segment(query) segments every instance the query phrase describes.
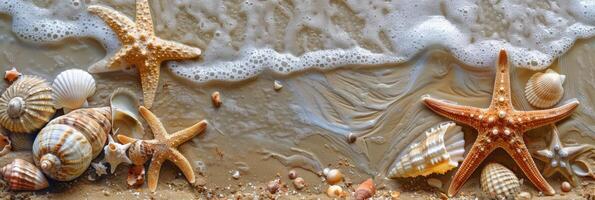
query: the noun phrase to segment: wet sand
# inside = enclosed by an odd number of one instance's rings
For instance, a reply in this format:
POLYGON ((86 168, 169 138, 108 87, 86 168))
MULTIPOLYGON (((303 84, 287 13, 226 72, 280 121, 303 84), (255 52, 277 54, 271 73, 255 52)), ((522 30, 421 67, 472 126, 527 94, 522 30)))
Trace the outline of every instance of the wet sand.
MULTIPOLYGON (((488 105, 492 89, 493 73, 490 69, 479 69, 464 65, 442 50, 431 50, 404 64, 366 68, 357 66, 324 72, 310 71, 284 76, 267 74, 245 81, 233 83, 219 82, 197 85, 174 76, 164 66, 156 100, 152 109, 162 121, 169 132, 180 130, 206 118, 209 122, 208 131, 178 148, 190 160, 197 173, 197 185, 190 186, 175 166, 168 163, 162 168, 157 192, 150 193, 145 185, 138 189, 128 189, 125 182, 127 166, 120 166, 114 175, 105 176, 96 181, 87 180, 87 176, 93 172, 89 170, 75 181, 64 183, 52 182, 49 189, 37 192, 0 192, 0 198, 63 199, 111 199, 115 198, 194 199, 206 198, 267 197, 266 183, 279 176, 287 186, 277 197, 281 199, 301 199, 326 198, 325 192, 328 185, 315 173, 328 166, 340 169, 346 176, 346 183, 352 190, 363 180, 373 177, 379 190, 378 198, 398 190, 402 199, 417 199, 440 198, 456 169, 444 175, 429 176, 442 180, 445 186, 440 190, 430 187, 423 178, 391 180, 384 178, 395 157, 427 129, 445 120, 427 109, 419 103, 420 96, 426 94, 468 105, 483 107, 488 105), (287 177, 287 173, 293 166, 309 185, 302 191, 296 191, 287 177), (213 91, 221 91, 223 104, 219 109, 212 106, 210 96, 213 91), (353 144, 347 142, 348 133, 359 135, 358 141, 353 144), (273 89, 273 80, 280 80, 284 86, 279 92, 273 89), (241 177, 237 181, 230 175, 235 169, 240 171, 241 177)), ((21 42, 10 32, 10 19, 3 15, 0 21, 0 64, 4 70, 13 65, 25 74, 39 75, 51 81, 61 71, 72 68, 86 69, 89 65, 103 58, 106 52, 93 40, 69 40, 60 45, 39 47, 21 42)), ((558 123, 563 143, 595 143, 594 76, 592 52, 595 48, 595 39, 579 42, 551 68, 567 75, 565 99, 578 98, 581 104, 571 119, 558 123)), ((91 107, 107 105, 112 91, 119 87, 128 87, 142 97, 136 72, 112 72, 94 75, 97 83, 97 92, 89 101, 91 107)), ((480 169, 490 161, 504 163, 525 180, 522 189, 541 199, 581 198, 584 192, 595 187, 595 181, 584 179, 582 185, 571 192, 560 194, 559 184, 564 180, 559 174, 547 179, 559 194, 552 197, 543 197, 523 176, 520 170, 503 151, 499 150, 485 160, 480 169)), ((512 75, 514 107, 520 110, 532 110, 524 97, 524 83, 534 72, 518 68, 512 75)), ((550 136, 549 128, 541 128, 529 132, 527 138, 530 150, 545 148, 550 136)), ((476 170, 457 197, 461 199, 483 197, 478 183, 480 170, 476 170)), ((475 131, 468 127, 464 127, 467 149, 475 138, 475 131)), ((169 39, 181 40, 180 35, 161 31, 157 34, 169 39)), ((26 151, 13 155, 0 157, 0 164, 13 157, 27 157, 26 151)), ((8 85, 1 81, 0 87, 3 91, 8 85)), ((153 138, 148 131, 142 138, 153 138)))

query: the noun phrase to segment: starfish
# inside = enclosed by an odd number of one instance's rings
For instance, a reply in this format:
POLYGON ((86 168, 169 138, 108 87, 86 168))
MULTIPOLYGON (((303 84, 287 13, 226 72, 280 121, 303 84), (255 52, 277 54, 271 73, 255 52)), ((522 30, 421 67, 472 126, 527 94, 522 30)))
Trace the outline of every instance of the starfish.
POLYGON ((136 0, 136 24, 123 14, 104 6, 93 5, 88 7, 88 11, 102 18, 105 22, 115 33, 123 45, 120 49, 107 63, 108 68, 116 68, 123 60, 127 63, 135 65, 138 70, 140 76, 143 93, 144 104, 147 108, 151 108, 155 97, 159 79, 161 62, 167 60, 173 60, 186 59, 198 57, 201 53, 200 49, 192 47, 179 43, 165 40, 155 36, 151 14, 148 0, 136 0))
POLYGON ((421 99, 425 105, 435 112, 445 117, 470 126, 474 128, 479 132, 476 140, 456 173, 448 190, 448 195, 451 196, 455 195, 483 160, 493 151, 498 148, 502 148, 509 154, 531 182, 540 190, 549 195, 554 195, 555 191, 546 181, 540 173, 535 164, 523 140, 523 133, 528 130, 545 125, 554 123, 570 115, 575 108, 580 104, 575 98, 571 102, 559 107, 545 110, 527 111, 518 111, 513 108, 511 99, 509 69, 508 59, 505 51, 501 49, 496 65, 497 69, 492 98, 489 108, 478 108, 453 104, 426 96, 421 99))
POLYGON ((184 143, 205 130, 207 126, 207 121, 203 120, 187 128, 172 134, 168 134, 160 121, 153 113, 143 106, 140 106, 139 110, 142 117, 146 120, 154 135, 154 139, 150 140, 140 140, 121 135, 117 136, 119 141, 124 144, 128 144, 132 143, 132 146, 127 150, 131 160, 134 165, 143 165, 151 157, 150 165, 148 171, 148 187, 153 193, 156 189, 161 166, 167 160, 173 162, 182 172, 188 181, 192 184, 195 182, 195 176, 189 161, 175 148, 184 143))
POLYGON ((559 136, 558 130, 556 126, 552 124, 553 131, 551 140, 549 148, 537 151, 535 154, 538 159, 546 163, 545 167, 543 171, 544 176, 549 177, 556 172, 560 173, 575 186, 577 186, 579 182, 578 178, 573 172, 570 161, 584 151, 588 150, 588 146, 584 144, 576 146, 568 147, 564 147, 561 142, 559 136))
POLYGON ((105 154, 104 160, 108 163, 110 164, 110 173, 112 173, 113 174, 118 165, 122 163, 126 163, 130 164, 131 162, 127 155, 126 154, 127 149, 132 145, 130 144, 120 144, 114 141, 114 140, 111 135, 108 135, 109 142, 107 143, 109 144, 104 147, 104 156, 105 154))

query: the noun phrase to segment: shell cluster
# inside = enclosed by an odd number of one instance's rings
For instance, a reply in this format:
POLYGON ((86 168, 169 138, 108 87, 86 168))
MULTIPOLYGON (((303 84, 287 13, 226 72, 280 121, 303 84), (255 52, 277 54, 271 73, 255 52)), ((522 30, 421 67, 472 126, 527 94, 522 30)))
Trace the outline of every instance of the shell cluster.
POLYGON ((463 160, 464 148, 464 136, 460 126, 458 126, 453 122, 443 122, 437 126, 426 131, 421 141, 414 143, 408 147, 406 151, 396 158, 395 162, 390 169, 388 176, 392 178, 406 177, 425 176, 434 173, 442 174, 458 166, 458 162, 463 160))
POLYGON ((564 93, 563 83, 565 79, 565 75, 561 75, 554 71, 549 69, 544 72, 538 72, 533 75, 529 80, 526 85, 525 90, 525 95, 529 103, 534 106, 538 108, 548 108, 553 106, 559 102, 562 98, 564 93))
POLYGON ((72 69, 61 72, 54 80, 52 86, 54 91, 54 95, 55 105, 57 109, 63 108, 67 111, 77 109, 82 107, 87 104, 87 98, 91 96, 95 93, 96 86, 95 81, 91 74, 85 71, 78 69, 72 69))
POLYGON ((15 81, 2 95, 0 98, 0 124, 7 129, 14 133, 30 133, 43 127, 50 119, 54 115, 55 111, 52 95, 52 89, 44 79, 36 76, 23 76, 15 81))
POLYGON ((49 184, 46 178, 40 170, 34 165, 24 160, 20 159, 15 159, 13 162, 1 168, 0 169, 0 173, 5 181, 8 182, 9 188, 11 190, 39 190, 47 188, 49 184))
POLYGON ((512 171, 500 164, 496 163, 489 163, 483 170, 481 174, 481 187, 484 192, 492 199, 513 199, 517 194, 520 190, 520 182, 519 180, 512 171))
POLYGON ((36 138, 33 145, 33 153, 35 164, 41 168, 44 173, 53 179, 61 181, 69 181, 81 175, 89 166, 93 158, 100 154, 111 130, 111 111, 109 107, 97 108, 79 109, 50 121, 47 126, 42 129, 36 138))

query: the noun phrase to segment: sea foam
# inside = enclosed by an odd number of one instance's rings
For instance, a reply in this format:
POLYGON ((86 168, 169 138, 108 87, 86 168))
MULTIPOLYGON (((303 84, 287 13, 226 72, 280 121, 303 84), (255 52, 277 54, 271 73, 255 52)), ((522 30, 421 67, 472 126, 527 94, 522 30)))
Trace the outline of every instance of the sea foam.
MULTIPOLYGON (((168 67, 177 75, 198 83, 215 80, 226 81, 237 81, 247 79, 268 71, 279 74, 288 74, 313 68, 325 70, 354 65, 380 65, 406 62, 421 52, 431 48, 444 48, 463 63, 478 67, 492 67, 498 50, 504 49, 508 51, 514 65, 535 70, 544 69, 570 48, 577 39, 592 37, 595 33, 595 2, 588 0, 551 1, 493 0, 394 1, 378 0, 350 0, 340 1, 318 0, 268 1, 249 0, 232 2, 205 0, 176 0, 164 5, 157 1, 152 1, 153 16, 159 19, 155 26, 158 32, 183 29, 187 24, 177 22, 179 13, 186 13, 193 19, 200 31, 212 34, 212 39, 206 41, 202 61, 167 62, 168 67)), ((41 8, 31 3, 18 0, 6 0, 0 4, 0 13, 5 13, 12 16, 13 30, 20 39, 33 43, 45 44, 57 42, 69 37, 93 37, 106 46, 108 57, 117 50, 119 43, 109 28, 98 18, 84 11, 85 5, 78 0, 60 1, 47 8, 41 8)), ((98 67, 93 72, 110 71, 104 67, 98 67)), ((200 34, 191 32, 189 38, 200 34)))

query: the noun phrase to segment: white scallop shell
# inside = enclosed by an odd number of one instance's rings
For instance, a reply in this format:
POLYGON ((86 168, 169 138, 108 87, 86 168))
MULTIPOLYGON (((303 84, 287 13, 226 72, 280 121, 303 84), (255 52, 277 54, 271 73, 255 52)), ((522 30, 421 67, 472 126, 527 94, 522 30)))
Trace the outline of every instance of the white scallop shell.
POLYGON ((112 128, 115 135, 116 132, 124 134, 128 136, 138 138, 142 138, 144 134, 144 128, 140 120, 140 115, 138 109, 140 105, 139 101, 134 92, 128 89, 124 88, 117 88, 112 94, 110 98, 110 105, 112 112, 112 128))
POLYGON ((57 76, 52 85, 54 93, 54 98, 56 106, 56 109, 65 108, 65 111, 77 109, 82 107, 87 104, 87 98, 91 96, 95 93, 96 86, 95 81, 91 74, 85 71, 78 69, 71 69, 62 72, 57 76))
POLYGON ((487 196, 493 199, 513 199, 520 190, 520 181, 512 171, 500 164, 496 163, 490 163, 482 169, 481 178, 481 187, 484 192, 487 193, 487 196))
POLYGON ((526 85, 525 90, 525 95, 529 103, 534 106, 538 108, 548 108, 553 106, 559 102, 562 98, 564 93, 563 83, 565 79, 565 75, 561 75, 554 71, 548 68, 545 73, 539 72, 535 73, 529 80, 526 85))
POLYGON ((406 177, 425 176, 434 173, 442 174, 458 166, 458 162, 462 161, 465 150, 464 147, 465 142, 463 133, 460 126, 458 126, 453 122, 443 122, 437 126, 426 131, 421 141, 412 144, 402 153, 395 160, 390 169, 388 176, 392 178, 406 177))

